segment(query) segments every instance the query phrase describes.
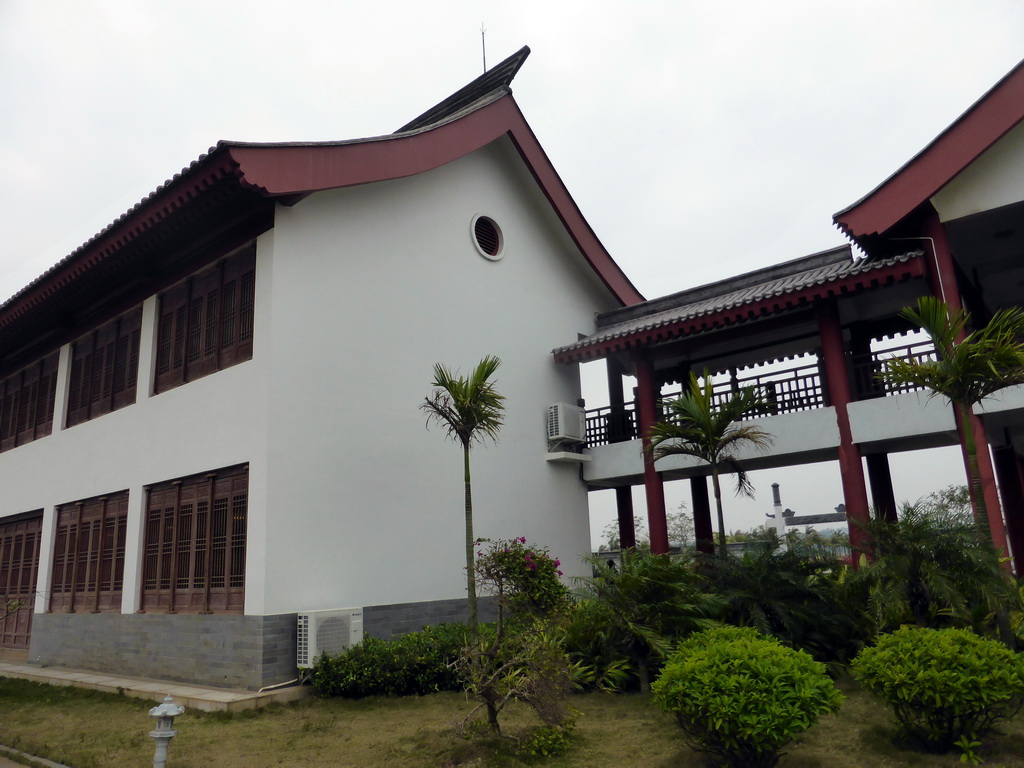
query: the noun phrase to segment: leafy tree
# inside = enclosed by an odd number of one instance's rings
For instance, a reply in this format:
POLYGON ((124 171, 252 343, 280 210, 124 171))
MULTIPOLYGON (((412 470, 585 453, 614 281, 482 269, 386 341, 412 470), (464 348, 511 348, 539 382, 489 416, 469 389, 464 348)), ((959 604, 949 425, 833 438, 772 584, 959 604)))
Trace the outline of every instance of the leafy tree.
POLYGON ((461 444, 463 451, 465 498, 465 544, 469 622, 470 629, 475 631, 477 622, 476 573, 474 555, 472 488, 470 466, 470 451, 472 444, 489 438, 495 442, 503 422, 505 397, 497 392, 491 379, 500 365, 500 359, 488 355, 480 361, 469 377, 458 376, 440 363, 435 365, 433 382, 434 390, 420 407, 427 413, 428 426, 431 421, 438 423, 447 430, 448 437, 461 444))
POLYGON ((960 523, 972 521, 972 511, 970 493, 968 486, 961 484, 952 484, 944 488, 934 491, 918 501, 916 507, 933 518, 944 519, 960 523))
POLYGON ((1024 347, 1020 340, 1024 335, 1024 310, 1014 307, 997 311, 983 328, 966 333, 970 316, 961 309, 951 307, 934 297, 919 297, 916 309, 905 308, 900 315, 918 326, 932 339, 938 359, 933 361, 891 359, 879 374, 882 380, 895 385, 911 385, 929 390, 931 396, 944 396, 957 408, 961 422, 961 434, 968 463, 971 492, 974 502, 976 523, 987 538, 991 537, 988 515, 978 468, 978 447, 975 442, 972 420, 974 406, 997 391, 1024 382, 1024 347))
POLYGON ((688 387, 679 398, 665 402, 665 414, 663 419, 651 426, 649 433, 651 450, 655 460, 671 455, 691 456, 707 463, 710 467, 718 520, 719 556, 726 556, 726 538, 719 477, 722 471, 731 471, 736 475, 737 492, 753 497, 753 490, 745 471, 736 458, 738 453, 744 446, 764 450, 774 442, 770 434, 753 425, 736 423, 755 411, 764 403, 752 387, 743 388, 716 404, 710 373, 705 368, 703 386, 692 371, 688 387))
MULTIPOLYGON (((694 527, 692 518, 686 511, 685 503, 681 503, 676 512, 667 513, 666 518, 669 545, 681 549, 694 541, 694 527)), ((605 542, 601 547, 601 551, 620 549, 620 542, 618 520, 608 522, 602 532, 605 542)), ((645 519, 640 514, 635 514, 633 519, 634 527, 637 537, 637 548, 646 551, 650 551, 650 543, 647 532, 645 519)))

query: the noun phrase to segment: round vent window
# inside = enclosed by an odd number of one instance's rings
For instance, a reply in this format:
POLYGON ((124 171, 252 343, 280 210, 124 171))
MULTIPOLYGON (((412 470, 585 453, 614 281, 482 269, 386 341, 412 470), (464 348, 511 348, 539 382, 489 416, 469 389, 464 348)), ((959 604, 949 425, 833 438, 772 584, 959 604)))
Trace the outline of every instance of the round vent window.
POLYGON ((474 218, 472 226, 473 241, 481 255, 492 260, 497 260, 502 257, 504 244, 501 230, 490 217, 479 215, 474 218))

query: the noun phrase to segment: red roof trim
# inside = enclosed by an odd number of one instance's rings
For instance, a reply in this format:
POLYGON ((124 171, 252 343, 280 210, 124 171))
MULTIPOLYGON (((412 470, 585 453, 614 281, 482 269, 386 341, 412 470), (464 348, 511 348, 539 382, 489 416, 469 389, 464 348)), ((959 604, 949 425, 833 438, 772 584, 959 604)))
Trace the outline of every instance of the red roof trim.
POLYGON ((935 194, 1024 118, 1024 62, 1021 62, 932 142, 892 176, 861 200, 833 216, 835 223, 852 238, 885 233, 935 194))
POLYGON ((208 187, 237 172, 237 167, 226 154, 213 154, 202 159, 188 173, 178 177, 141 202, 86 243, 59 262, 0 307, 0 328, 6 327, 115 253, 121 248, 189 202, 208 187))
POLYGON ((224 142, 167 183, 0 306, 0 328, 4 328, 107 259, 119 249, 223 179, 235 175, 242 186, 255 190, 264 196, 290 203, 316 191, 400 178, 432 170, 508 135, 589 265, 622 305, 631 305, 645 300, 594 235, 509 94, 435 127, 392 136, 338 143, 241 145, 224 142))
POLYGON ((643 302, 644 298, 610 256, 586 221, 540 145, 512 97, 508 95, 459 118, 427 130, 357 142, 311 145, 228 145, 228 151, 241 170, 243 183, 273 197, 301 197, 313 192, 405 177, 432 170, 466 155, 504 136, 508 135, 551 205, 588 263, 620 303, 627 305, 643 302))
POLYGON ((856 274, 833 282, 812 285, 790 293, 772 296, 710 314, 685 319, 678 322, 642 330, 626 335, 566 351, 555 353, 555 362, 560 363, 583 362, 607 357, 615 353, 651 345, 689 335, 713 330, 798 308, 803 308, 818 300, 852 294, 925 276, 925 263, 921 257, 905 262, 900 262, 881 268, 856 274))

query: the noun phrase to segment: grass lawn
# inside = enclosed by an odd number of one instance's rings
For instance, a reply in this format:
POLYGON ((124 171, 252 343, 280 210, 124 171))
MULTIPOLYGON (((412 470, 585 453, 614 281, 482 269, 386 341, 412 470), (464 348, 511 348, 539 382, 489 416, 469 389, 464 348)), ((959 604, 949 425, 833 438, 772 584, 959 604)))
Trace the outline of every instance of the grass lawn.
MULTIPOLYGON (((440 694, 427 697, 360 700, 313 700, 234 715, 188 712, 175 722, 180 734, 170 745, 168 768, 375 767, 518 766, 524 762, 454 737, 449 728, 471 708, 463 695, 440 694)), ((136 699, 0 678, 0 743, 77 768, 118 768, 151 765, 154 744, 147 734, 154 724, 147 711, 153 704, 136 699)), ((590 694, 573 697, 573 705, 580 713, 570 754, 533 763, 557 768, 708 766, 712 763, 685 747, 673 719, 655 710, 647 696, 590 694)), ((885 768, 889 766, 950 767, 962 765, 957 754, 940 756, 917 753, 895 743, 890 713, 847 680, 840 684, 848 698, 838 715, 825 718, 789 747, 780 768, 885 768)), ((1024 768, 1024 717, 1017 717, 993 735, 979 753, 990 768, 1024 768)), ((526 722, 526 712, 513 712, 508 723, 526 722)))

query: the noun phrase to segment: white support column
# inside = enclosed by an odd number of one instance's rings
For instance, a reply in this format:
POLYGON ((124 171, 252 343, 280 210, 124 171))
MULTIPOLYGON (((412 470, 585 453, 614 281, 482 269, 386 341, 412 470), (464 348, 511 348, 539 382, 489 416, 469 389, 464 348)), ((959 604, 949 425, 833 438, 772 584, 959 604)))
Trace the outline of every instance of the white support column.
POLYGON ((147 399, 154 393, 156 351, 158 324, 158 297, 154 295, 148 298, 143 302, 140 335, 140 342, 137 385, 136 390, 136 402, 147 399))
POLYGON ((34 613, 46 613, 49 608, 49 598, 52 586, 53 559, 56 533, 56 506, 51 505, 44 507, 40 534, 39 551, 34 608, 34 613))
POLYGON ((55 398, 53 416, 53 425, 52 432, 56 433, 64 429, 66 424, 65 416, 67 399, 69 390, 71 359, 71 344, 64 344, 59 351, 55 390, 55 398))
POLYGON ((129 489, 129 505, 126 526, 125 557, 123 579, 121 613, 126 614, 136 613, 141 605, 142 570, 144 561, 144 536, 146 517, 146 505, 147 493, 144 486, 136 486, 129 489))

